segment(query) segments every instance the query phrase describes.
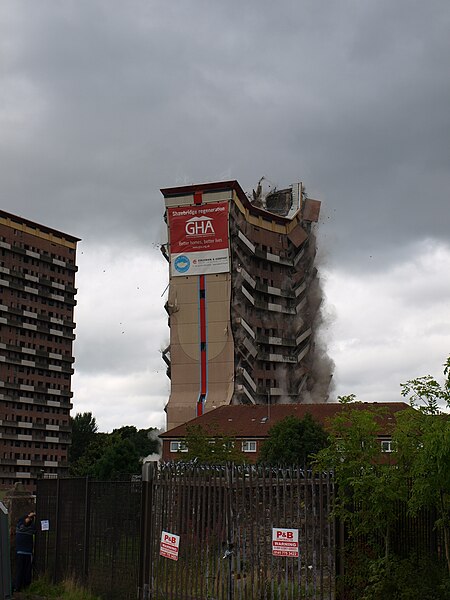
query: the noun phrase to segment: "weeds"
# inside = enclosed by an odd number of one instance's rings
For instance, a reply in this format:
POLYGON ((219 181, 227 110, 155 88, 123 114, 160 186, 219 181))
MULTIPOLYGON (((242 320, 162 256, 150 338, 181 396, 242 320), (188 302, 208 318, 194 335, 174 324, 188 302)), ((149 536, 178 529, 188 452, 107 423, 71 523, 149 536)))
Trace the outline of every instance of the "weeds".
POLYGON ((52 584, 47 578, 43 577, 33 582, 26 591, 19 596, 25 600, 101 600, 98 596, 93 595, 74 580, 69 578, 58 584, 52 584))

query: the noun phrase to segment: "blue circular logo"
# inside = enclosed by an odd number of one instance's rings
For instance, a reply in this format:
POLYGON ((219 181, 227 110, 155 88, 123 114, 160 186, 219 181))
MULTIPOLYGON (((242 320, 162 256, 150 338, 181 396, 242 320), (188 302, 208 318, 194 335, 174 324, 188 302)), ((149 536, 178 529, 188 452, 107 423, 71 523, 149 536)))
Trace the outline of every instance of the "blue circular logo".
POLYGON ((184 273, 189 270, 190 266, 190 261, 188 257, 184 255, 180 255, 175 259, 174 266, 175 270, 181 273, 184 273))

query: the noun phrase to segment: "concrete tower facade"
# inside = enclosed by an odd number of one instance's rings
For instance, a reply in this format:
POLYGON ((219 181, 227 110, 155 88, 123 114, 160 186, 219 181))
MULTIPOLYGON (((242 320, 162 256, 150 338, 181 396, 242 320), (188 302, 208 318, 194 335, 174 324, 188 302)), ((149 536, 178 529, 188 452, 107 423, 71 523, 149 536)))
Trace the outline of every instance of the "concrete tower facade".
POLYGON ((235 180, 165 189, 161 190, 165 200, 168 243, 161 248, 169 263, 170 274, 169 293, 166 308, 169 316, 170 345, 163 353, 171 380, 171 393, 166 409, 169 429, 221 405, 234 404, 266 404, 326 401, 329 379, 319 382, 314 334, 321 297, 314 262, 316 247, 313 228, 319 217, 320 201, 306 198, 301 183, 263 195, 260 186, 250 199, 235 180))

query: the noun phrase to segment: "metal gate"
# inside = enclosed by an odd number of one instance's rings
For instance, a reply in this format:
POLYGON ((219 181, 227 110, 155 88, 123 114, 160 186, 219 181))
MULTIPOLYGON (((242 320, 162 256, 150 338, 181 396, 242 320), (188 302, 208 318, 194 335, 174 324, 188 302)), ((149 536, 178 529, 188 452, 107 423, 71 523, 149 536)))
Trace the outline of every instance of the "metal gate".
POLYGON ((140 597, 144 599, 191 600, 265 600, 334 599, 335 553, 335 534, 330 515, 334 484, 330 475, 314 474, 301 468, 278 469, 245 465, 212 466, 172 463, 151 468, 149 481, 144 483, 143 530, 141 554, 140 597), (272 554, 272 528, 299 529, 299 557, 276 556, 272 554), (180 536, 177 561, 159 555, 162 531, 180 536))

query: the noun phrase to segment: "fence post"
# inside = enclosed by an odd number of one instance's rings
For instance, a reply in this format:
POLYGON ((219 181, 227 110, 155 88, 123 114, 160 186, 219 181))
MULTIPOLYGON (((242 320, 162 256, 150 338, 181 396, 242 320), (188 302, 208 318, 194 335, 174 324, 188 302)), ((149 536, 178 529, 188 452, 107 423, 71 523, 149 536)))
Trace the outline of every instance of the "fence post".
POLYGON ((55 551, 54 555, 53 576, 53 583, 57 583, 58 561, 58 549, 60 546, 59 533, 60 503, 60 479, 59 476, 56 480, 56 500, 55 523, 55 551))
POLYGON ((152 532, 152 512, 154 479, 156 474, 157 463, 153 462, 148 462, 143 465, 142 472, 141 512, 141 531, 139 581, 139 585, 138 594, 139 600, 149 600, 150 596, 150 563, 152 559, 152 549, 153 545, 152 532))
POLYGON ((224 557, 228 562, 228 583, 227 600, 233 600, 234 596, 233 575, 233 550, 234 546, 233 539, 233 514, 232 499, 233 491, 232 493, 233 473, 233 463, 227 462, 226 465, 226 513, 225 517, 226 521, 227 546, 224 557))
POLYGON ((12 589, 11 580, 10 551, 10 534, 8 516, 8 511, 2 502, 0 502, 0 600, 8 600, 12 598, 11 587, 12 589))
POLYGON ((86 584, 87 584, 89 575, 89 553, 90 531, 90 506, 91 508, 90 496, 91 488, 89 475, 87 475, 85 479, 85 504, 84 527, 83 554, 83 577, 86 584))

